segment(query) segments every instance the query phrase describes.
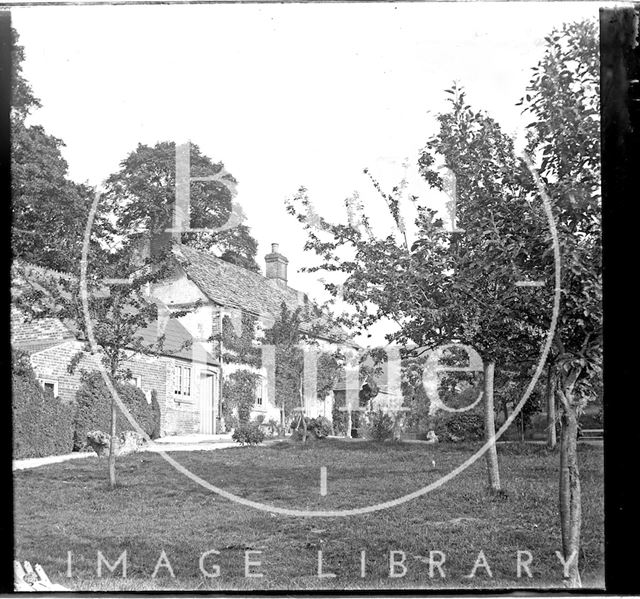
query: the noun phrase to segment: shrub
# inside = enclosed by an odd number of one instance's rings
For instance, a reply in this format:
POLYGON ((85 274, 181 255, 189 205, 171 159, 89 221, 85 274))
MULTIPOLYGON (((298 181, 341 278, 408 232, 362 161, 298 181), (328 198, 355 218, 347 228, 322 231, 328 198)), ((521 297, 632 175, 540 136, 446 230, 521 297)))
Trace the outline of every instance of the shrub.
POLYGON ((240 424, 233 432, 232 439, 241 445, 257 445, 263 441, 264 441, 265 435, 258 422, 250 422, 240 424))
POLYGON ((319 439, 325 438, 332 433, 332 426, 330 421, 326 418, 322 416, 319 416, 315 418, 310 420, 308 424, 308 429, 319 439))
POLYGON ((223 406, 223 411, 225 427, 225 432, 230 432, 240 425, 239 421, 236 415, 232 413, 225 413, 223 406))
MULTIPOLYGON (((303 417, 305 418, 307 433, 307 439, 311 438, 316 439, 323 439, 332 433, 332 429, 331 422, 326 418, 322 416, 319 416, 315 418, 303 417)), ((303 437, 304 431, 302 425, 298 430, 298 420, 296 419, 291 423, 290 427, 292 430, 292 439, 296 441, 301 441, 303 437)))
POLYGON ((445 440, 449 441, 453 440, 476 441, 484 438, 484 420, 482 414, 475 412, 468 412, 454 413, 441 410, 433 417, 432 426, 434 431, 440 440, 445 440))
POLYGON ((274 419, 270 419, 264 426, 266 426, 267 430, 268 430, 269 436, 273 436, 280 435, 281 428, 279 423, 275 420, 274 419))
POLYGON ((393 438, 394 424, 392 418, 381 410, 370 413, 369 422, 367 428, 367 436, 376 441, 385 441, 393 438))
POLYGON ((153 423, 152 431, 150 435, 151 439, 158 439, 161 435, 161 412, 159 403, 157 399, 157 393, 155 389, 151 391, 151 409, 152 413, 153 423))
POLYGON ((224 409, 226 409, 225 418, 232 414, 237 413, 237 418, 240 423, 249 423, 251 413, 256 401, 256 390, 259 378, 259 375, 246 369, 241 369, 231 373, 223 382, 223 397, 225 397, 224 409))
MULTIPOLYGON (((74 447, 79 450, 86 447, 86 436, 89 431, 98 430, 110 433, 111 413, 111 395, 105 384, 101 374, 97 371, 83 373, 82 382, 76 394, 76 408, 74 432, 74 447)), ((154 415, 152 406, 148 404, 144 393, 139 389, 128 383, 115 383, 115 387, 120 398, 140 427, 151 437, 154 432, 158 416, 154 415)), ((120 434, 126 430, 136 430, 118 407, 116 433, 120 434)))
POLYGON ((22 352, 15 352, 12 356, 12 404, 13 426, 13 454, 16 459, 39 457, 69 453, 73 450, 73 407, 54 397, 51 391, 46 391, 40 386, 30 364, 28 355, 22 352))

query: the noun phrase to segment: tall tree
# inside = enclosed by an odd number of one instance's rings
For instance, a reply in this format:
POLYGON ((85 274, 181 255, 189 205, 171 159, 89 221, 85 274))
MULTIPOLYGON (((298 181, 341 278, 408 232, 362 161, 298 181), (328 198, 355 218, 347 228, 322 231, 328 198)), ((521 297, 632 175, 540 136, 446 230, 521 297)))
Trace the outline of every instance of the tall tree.
MULTIPOLYGON (((59 139, 47 133, 41 125, 27 125, 28 116, 41 105, 22 73, 24 50, 18 43, 18 34, 13 30, 12 58, 13 62, 11 124, 12 213, 13 217, 12 238, 13 256, 49 268, 65 271, 76 269, 80 258, 82 235, 87 219, 93 191, 86 185, 78 184, 68 179, 68 166, 61 153, 64 143, 59 139)), ((108 222, 99 218, 95 228, 106 234, 108 230, 108 222)), ((100 246, 96 241, 94 248, 97 252, 100 246)))
POLYGON ((599 44, 597 26, 594 21, 580 21, 554 29, 546 39, 544 56, 534 69, 523 103, 526 111, 532 116, 527 150, 539 161, 540 185, 549 194, 557 224, 562 260, 562 294, 553 354, 549 362, 553 386, 559 400, 561 429, 560 510, 564 560, 568 561, 566 585, 580 586, 579 561, 581 518, 581 493, 577 451, 578 419, 587 402, 595 398, 602 360, 602 299, 599 86, 599 44))
MULTIPOLYGON (((305 248, 314 251, 322 258, 322 263, 308 270, 325 269, 346 274, 343 290, 344 300, 356 307, 354 323, 362 328, 388 317, 397 323, 398 331, 387 336, 388 340, 432 348, 455 340, 475 348, 485 362, 485 394, 488 440, 493 436, 492 378, 496 363, 506 366, 518 361, 532 363, 539 352, 551 311, 543 312, 545 291, 539 297, 514 285, 519 280, 545 278, 545 252, 548 248, 542 206, 531 201, 531 178, 524 163, 514 156, 512 141, 487 114, 470 109, 463 90, 450 89, 450 110, 438 116, 440 130, 420 154, 419 165, 423 176, 432 188, 442 189, 445 181, 436 167, 437 159, 456 174, 457 194, 457 224, 464 232, 455 234, 446 230, 434 211, 421 206, 415 197, 417 216, 412 232, 405 224, 399 186, 386 193, 374 179, 374 185, 387 204, 395 229, 392 234, 376 236, 363 208, 352 201, 348 203, 349 224, 331 224, 316 214, 312 220, 306 216, 313 210, 304 189, 288 204, 290 209, 306 227, 310 238, 305 248), (352 250, 345 259, 345 248, 352 250)), ((494 444, 487 454, 491 488, 500 488, 494 444)))
POLYGON ((270 329, 266 329, 262 343, 275 347, 275 382, 276 404, 281 410, 281 426, 286 427, 295 408, 305 408, 305 351, 312 351, 316 352, 315 393, 319 399, 324 400, 338 379, 344 359, 339 350, 334 352, 321 351, 315 338, 313 332, 320 329, 311 326, 310 331, 303 331, 302 326, 305 313, 301 307, 291 310, 282 301, 280 313, 270 329))
POLYGON ((264 343, 275 346, 275 385, 276 401, 281 413, 281 426, 285 428, 295 408, 304 408, 303 390, 304 374, 304 357, 301 345, 303 337, 300 327, 302 323, 300 307, 291 312, 283 301, 281 308, 281 312, 271 328, 265 331, 264 343))
MULTIPOLYGON (((155 238, 166 235, 166 229, 172 227, 176 202, 176 144, 172 142, 161 142, 152 147, 141 144, 121 162, 119 171, 109 177, 106 184, 106 199, 116 218, 116 229, 125 239, 125 251, 131 251, 128 243, 136 243, 139 235, 155 238)), ((235 184, 235 179, 230 175, 225 175, 226 180, 212 181, 189 181, 190 216, 189 229, 214 229, 214 232, 185 232, 180 235, 181 242, 198 249, 214 251, 224 260, 254 271, 260 270, 256 262, 257 243, 251 235, 247 226, 241 223, 229 228, 224 227, 233 216, 233 194, 228 183, 235 184)), ((215 163, 201 152, 197 145, 190 144, 190 178, 209 177, 223 172, 223 163, 215 163)))

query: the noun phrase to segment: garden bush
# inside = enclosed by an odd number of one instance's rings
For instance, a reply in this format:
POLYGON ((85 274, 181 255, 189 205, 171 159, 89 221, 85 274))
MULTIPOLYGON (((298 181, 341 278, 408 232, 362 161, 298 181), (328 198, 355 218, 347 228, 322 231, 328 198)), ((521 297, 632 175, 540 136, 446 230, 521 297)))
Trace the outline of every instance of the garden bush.
MULTIPOLYGON (((89 431, 98 430, 110 433, 111 413, 111 405, 112 397, 106 386, 101 374, 97 371, 83 373, 81 385, 76 394, 76 408, 74 432, 74 446, 78 451, 86 447, 86 436, 89 431)), ((156 427, 158 416, 154 414, 153 406, 148 404, 145 395, 139 388, 127 383, 116 383, 115 387, 120 398, 140 427, 151 437, 156 427)), ((136 430, 118 407, 117 412, 117 434, 130 430, 136 430)))
POLYGON ((441 410, 433 417, 432 424, 432 428, 440 440, 447 441, 476 441, 484 438, 484 419, 481 413, 473 411, 468 412, 454 413, 441 410))
POLYGON ((15 352, 12 356, 12 404, 13 426, 13 453, 15 459, 42 457, 70 453, 73 449, 73 407, 54 397, 51 391, 45 391, 40 385, 30 364, 28 355, 22 352, 15 352))
MULTIPOLYGON (((326 418, 322 416, 314 418, 305 417, 307 432, 307 439, 311 438, 316 439, 323 439, 332 433, 332 426, 330 421, 326 418)), ((292 430, 292 439, 296 441, 301 441, 304 432, 301 424, 298 430, 298 420, 296 419, 291 423, 290 427, 292 430)))
POLYGON ((265 435, 258 422, 249 422, 247 423, 241 423, 234 431, 232 438, 233 440, 241 445, 257 445, 263 441, 264 441, 265 435))
POLYGON ((372 439, 378 441, 382 441, 389 440, 393 438, 394 423, 392 418, 381 410, 372 412, 369 416, 366 432, 367 436, 372 439))
POLYGON ((330 421, 326 418, 322 416, 319 416, 310 420, 308 426, 308 430, 311 430, 316 437, 320 439, 325 438, 332 433, 332 426, 330 421))
POLYGON ((151 391, 151 407, 153 423, 152 432, 150 435, 151 439, 155 439, 160 438, 161 434, 161 411, 159 403, 157 397, 157 393, 155 389, 151 391))

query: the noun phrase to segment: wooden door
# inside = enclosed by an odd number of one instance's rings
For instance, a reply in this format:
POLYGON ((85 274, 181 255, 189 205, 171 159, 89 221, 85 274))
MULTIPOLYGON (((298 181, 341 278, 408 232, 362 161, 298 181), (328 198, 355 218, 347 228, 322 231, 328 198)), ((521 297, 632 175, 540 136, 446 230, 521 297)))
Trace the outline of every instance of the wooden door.
POLYGON ((214 408, 214 391, 215 387, 213 374, 209 373, 204 373, 201 386, 200 409, 200 432, 204 434, 214 434, 214 421, 215 417, 214 408))

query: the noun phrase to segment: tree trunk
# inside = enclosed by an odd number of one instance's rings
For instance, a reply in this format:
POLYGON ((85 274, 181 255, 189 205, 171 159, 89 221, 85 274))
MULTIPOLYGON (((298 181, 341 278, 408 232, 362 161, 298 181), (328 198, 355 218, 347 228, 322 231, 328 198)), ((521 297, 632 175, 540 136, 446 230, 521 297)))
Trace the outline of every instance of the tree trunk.
POLYGON ((485 431, 485 441, 491 441, 489 448, 485 454, 487 462, 489 485, 492 492, 497 492, 501 490, 498 464, 497 450, 495 443, 494 398, 494 375, 495 363, 489 362, 484 365, 484 403, 485 411, 484 415, 485 431))
POLYGON ((553 376, 553 370, 551 366, 548 366, 547 375, 546 391, 547 415, 547 446, 549 449, 553 449, 557 446, 556 429, 556 412, 555 389, 555 380, 553 376))
POLYGON ((117 416, 117 407, 114 397, 111 400, 111 421, 110 432, 111 436, 108 460, 109 478, 109 485, 111 489, 116 488, 116 464, 115 466, 116 458, 116 445, 118 441, 116 434, 117 416))
POLYGON ((564 585, 571 588, 580 588, 579 560, 581 521, 581 490, 577 454, 577 443, 578 421, 576 412, 569 398, 569 409, 565 405, 562 414, 560 466, 559 505, 560 509, 563 557, 568 565, 565 572, 564 585))

